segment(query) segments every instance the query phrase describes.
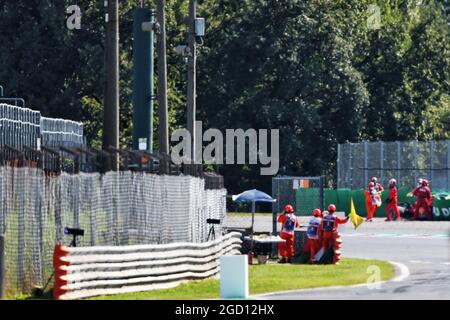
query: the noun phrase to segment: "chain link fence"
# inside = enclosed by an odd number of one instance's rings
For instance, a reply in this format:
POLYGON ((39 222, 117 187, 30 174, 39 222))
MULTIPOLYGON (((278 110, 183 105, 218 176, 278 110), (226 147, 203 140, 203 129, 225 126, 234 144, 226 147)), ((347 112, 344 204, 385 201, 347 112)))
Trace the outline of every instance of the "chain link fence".
POLYGON ((284 205, 291 204, 294 208, 295 214, 300 216, 311 215, 313 210, 316 208, 324 209, 324 185, 325 181, 324 177, 301 177, 280 176, 272 178, 272 197, 278 200, 272 204, 272 214, 273 218, 272 222, 273 232, 276 232, 277 220, 277 216, 284 211, 284 205), (305 195, 305 191, 309 191, 306 197, 305 195))
POLYGON ((376 176, 383 185, 387 185, 390 178, 395 178, 400 188, 412 188, 416 185, 419 178, 424 178, 429 180, 431 187, 435 190, 450 190, 450 140, 444 140, 442 141, 425 141, 367 142, 338 144, 337 175, 337 187, 341 188, 356 189, 365 188, 370 178, 376 176))
MULTIPOLYGON (((85 235, 77 241, 82 246, 157 244, 176 242, 203 242, 207 239, 209 227, 205 221, 210 218, 223 220, 226 212, 226 189, 205 189, 205 179, 188 176, 155 175, 142 172, 133 172, 83 173, 71 175, 65 173, 55 176, 46 175, 42 169, 25 167, 19 168, 4 166, 0 169, 0 234, 6 235, 6 291, 8 295, 30 292, 33 287, 43 286, 52 273, 52 254, 55 243, 69 243, 71 239, 63 233, 66 226, 85 229, 85 235)), ((215 227, 218 234, 222 234, 221 225, 215 227)))

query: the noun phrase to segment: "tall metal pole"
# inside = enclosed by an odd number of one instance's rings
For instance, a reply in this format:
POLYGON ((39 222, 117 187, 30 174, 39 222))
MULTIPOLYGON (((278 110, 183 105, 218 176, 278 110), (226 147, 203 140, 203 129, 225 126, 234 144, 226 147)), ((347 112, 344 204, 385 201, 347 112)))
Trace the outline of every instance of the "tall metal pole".
MULTIPOLYGON (((105 149, 111 146, 115 148, 119 148, 119 14, 118 16, 119 5, 118 0, 107 0, 106 31, 106 46, 105 61, 106 79, 103 118, 103 148, 105 149)), ((118 170, 118 159, 115 155, 111 165, 113 170, 118 170)))
POLYGON ((191 137, 192 147, 191 155, 191 159, 194 160, 197 146, 195 144, 195 129, 196 107, 196 44, 195 29, 196 7, 196 0, 189 0, 189 29, 188 44, 189 48, 188 65, 188 81, 187 104, 187 128, 190 133, 191 137))
POLYGON ((133 14, 133 107, 133 148, 136 150, 144 149, 151 153, 153 152, 153 105, 154 87, 153 83, 154 57, 153 43, 154 37, 154 18, 152 10, 143 8, 135 8, 133 14))
POLYGON ((157 38, 158 56, 158 100, 159 122, 159 149, 161 153, 169 154, 168 127, 168 113, 167 90, 167 69, 166 46, 166 29, 165 25, 166 21, 165 12, 165 8, 166 0, 157 0, 157 20, 160 26, 160 32, 157 38))

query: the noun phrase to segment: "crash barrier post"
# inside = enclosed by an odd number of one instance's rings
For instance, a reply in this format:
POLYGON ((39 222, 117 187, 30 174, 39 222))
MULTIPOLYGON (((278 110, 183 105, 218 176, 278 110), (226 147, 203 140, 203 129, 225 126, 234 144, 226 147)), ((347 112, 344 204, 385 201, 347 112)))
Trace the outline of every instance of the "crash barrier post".
POLYGON ((77 299, 94 296, 172 288, 177 286, 182 281, 193 279, 204 279, 216 275, 219 271, 219 258, 224 255, 233 255, 240 254, 241 242, 241 234, 237 232, 232 232, 216 240, 203 243, 175 243, 160 245, 108 246, 94 247, 74 247, 56 246, 54 255, 55 283, 53 292, 55 299, 77 299))
POLYGON ((0 234, 0 300, 4 298, 5 292, 5 236, 0 234))
POLYGON ((248 298, 249 294, 248 260, 246 255, 237 255, 235 256, 222 256, 220 259, 220 297, 226 299, 237 298, 244 299, 248 298))
POLYGON ((68 282, 67 280, 68 268, 67 268, 70 264, 68 257, 69 253, 68 247, 62 244, 57 244, 55 247, 53 256, 54 278, 53 297, 58 298, 68 292, 67 288, 68 282))

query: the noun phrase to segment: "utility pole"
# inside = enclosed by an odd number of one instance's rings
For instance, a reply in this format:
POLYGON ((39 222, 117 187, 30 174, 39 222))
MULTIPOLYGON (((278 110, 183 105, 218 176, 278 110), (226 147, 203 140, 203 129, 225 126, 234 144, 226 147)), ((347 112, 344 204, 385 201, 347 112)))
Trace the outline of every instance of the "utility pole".
POLYGON ((159 151, 162 153, 169 154, 168 124, 167 78, 167 69, 166 46, 166 26, 165 8, 166 0, 157 0, 157 21, 159 24, 159 29, 160 31, 157 38, 158 56, 158 101, 159 123, 159 151))
POLYGON ((189 0, 189 26, 188 45, 189 49, 188 58, 188 81, 187 104, 187 128, 191 136, 192 148, 191 155, 192 163, 194 160, 197 146, 195 144, 195 130, 196 108, 196 26, 195 28, 196 20, 196 0, 189 0))
MULTIPOLYGON (((107 12, 105 17, 106 25, 105 65, 106 75, 105 92, 103 114, 103 140, 102 138, 103 149, 110 147, 119 148, 119 17, 118 13, 119 7, 118 0, 106 0, 105 4, 107 8, 107 12)), ((111 164, 113 170, 118 170, 118 159, 116 154, 111 164)))
POLYGON ((142 8, 135 8, 133 12, 133 146, 134 150, 145 150, 151 153, 153 152, 153 121, 154 73, 154 31, 155 27, 154 18, 152 10, 140 7, 142 8))

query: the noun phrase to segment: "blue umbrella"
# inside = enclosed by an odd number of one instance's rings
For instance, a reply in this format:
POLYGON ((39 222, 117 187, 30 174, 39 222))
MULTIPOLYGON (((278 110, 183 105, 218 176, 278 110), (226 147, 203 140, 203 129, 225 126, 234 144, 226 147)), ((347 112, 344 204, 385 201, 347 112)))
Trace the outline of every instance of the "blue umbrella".
POLYGON ((241 193, 237 195, 232 195, 232 200, 235 202, 251 202, 252 204, 252 225, 251 230, 252 248, 253 246, 253 235, 254 223, 255 207, 255 203, 258 202, 276 202, 276 199, 273 199, 272 197, 265 193, 261 191, 254 189, 250 190, 248 190, 241 193))
POLYGON ((232 200, 236 202, 273 202, 277 201, 267 194, 261 191, 254 189, 250 190, 248 190, 241 193, 237 195, 232 195, 232 200))

